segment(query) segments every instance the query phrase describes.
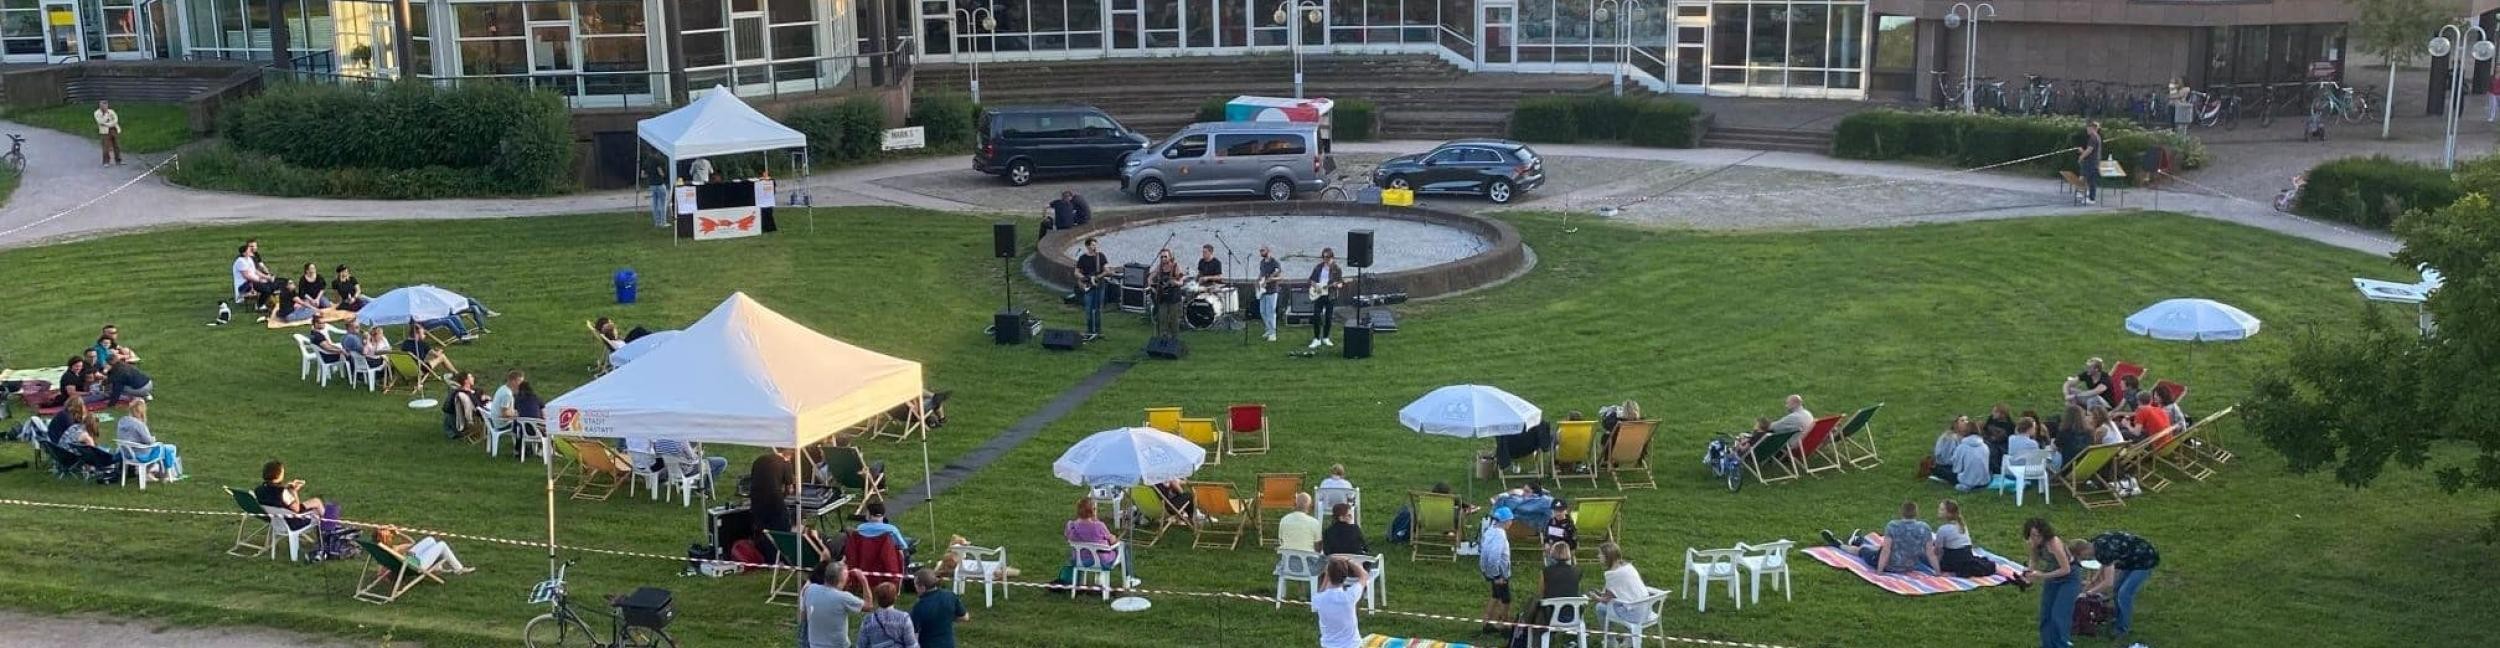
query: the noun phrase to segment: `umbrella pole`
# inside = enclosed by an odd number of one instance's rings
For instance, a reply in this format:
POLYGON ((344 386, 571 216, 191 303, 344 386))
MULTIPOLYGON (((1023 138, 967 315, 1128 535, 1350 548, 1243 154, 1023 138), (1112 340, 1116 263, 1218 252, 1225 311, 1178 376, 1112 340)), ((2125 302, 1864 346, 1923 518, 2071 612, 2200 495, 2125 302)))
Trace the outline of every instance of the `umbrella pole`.
POLYGON ((545 493, 547 547, 547 555, 550 572, 550 579, 554 579, 558 568, 556 551, 555 510, 555 478, 551 459, 542 457, 545 468, 544 489, 545 493))

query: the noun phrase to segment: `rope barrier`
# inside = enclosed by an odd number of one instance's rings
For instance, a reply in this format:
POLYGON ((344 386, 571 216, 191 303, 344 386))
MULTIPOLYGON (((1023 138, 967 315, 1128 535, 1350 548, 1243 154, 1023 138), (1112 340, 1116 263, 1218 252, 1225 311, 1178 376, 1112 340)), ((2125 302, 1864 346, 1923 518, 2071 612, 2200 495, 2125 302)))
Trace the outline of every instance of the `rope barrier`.
MULTIPOLYGON (((1788 648, 1781 645, 1665 635, 1645 635, 1602 628, 1575 628, 1511 621, 1496 621, 1496 626, 1603 637, 1617 637, 1637 640, 1654 639, 1686 644, 1735 648, 1788 648)), ((215 511, 80 504, 17 499, 0 499, 0 505, 85 511, 204 517, 259 519, 264 516, 236 511, 215 511)), ((349 519, 325 520, 306 514, 301 518, 367 529, 387 528, 414 536, 428 536, 539 550, 549 549, 548 542, 511 539, 349 519)), ((1308 601, 1240 593, 1132 588, 1110 588, 1114 592, 1132 595, 1171 596, 1308 607, 1308 601)), ((687 556, 558 544, 552 547, 559 551, 667 561, 681 564, 690 560, 687 556)), ((1376 616, 1391 616, 1424 620, 1467 623, 1485 623, 1482 619, 1394 609, 1358 610, 1376 616)), ((1002 579, 994 582, 998 586, 1060 591, 1099 592, 1106 587, 1002 579)), ((781 565, 723 560, 704 560, 709 563, 735 565, 745 569, 791 569, 781 565)), ((909 574, 853 570, 866 576, 895 579, 910 578, 909 574)))
POLYGON ((179 158, 179 153, 168 157, 146 170, 141 174, 109 190, 71 207, 18 227, 0 232, 0 239, 53 221, 90 206, 104 199, 115 195, 142 180, 153 175, 168 164, 172 163, 179 158))

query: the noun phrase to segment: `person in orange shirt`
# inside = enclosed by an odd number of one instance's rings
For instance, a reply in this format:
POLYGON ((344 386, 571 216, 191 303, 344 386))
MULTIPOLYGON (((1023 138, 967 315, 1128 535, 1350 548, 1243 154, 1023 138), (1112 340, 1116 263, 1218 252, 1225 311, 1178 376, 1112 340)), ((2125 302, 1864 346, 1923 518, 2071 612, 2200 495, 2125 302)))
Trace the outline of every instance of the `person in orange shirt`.
POLYGON ((2133 420, 2138 437, 2156 434, 2171 427, 2172 423, 2159 390, 2148 390, 2143 393, 2142 404, 2134 410, 2133 420))

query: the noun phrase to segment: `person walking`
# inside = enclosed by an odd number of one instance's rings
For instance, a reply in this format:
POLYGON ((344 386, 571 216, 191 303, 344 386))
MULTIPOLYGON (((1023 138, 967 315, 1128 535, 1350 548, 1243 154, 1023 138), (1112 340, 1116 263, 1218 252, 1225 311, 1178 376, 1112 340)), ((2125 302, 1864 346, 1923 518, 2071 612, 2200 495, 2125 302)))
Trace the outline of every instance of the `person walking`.
POLYGON ((2193 91, 2182 78, 2173 78, 2168 89, 2168 98, 2172 108, 2172 123, 2174 131, 2183 134, 2195 121, 2196 108, 2193 99, 2193 91))
POLYGON ((103 165, 118 165, 123 164, 118 137, 121 133, 121 126, 117 112, 112 109, 109 101, 99 101, 93 117, 98 129, 101 141, 102 161, 103 165))
POLYGON ((2098 120, 2087 120, 2083 140, 2078 152, 2078 172, 2085 179, 2086 193, 2083 199, 2083 204, 2092 205, 2097 203, 2097 192, 2099 181, 2098 162, 2101 157, 2103 141, 2098 120))
POLYGON ((2487 100, 2487 110, 2486 123, 2500 122, 2500 73, 2494 73, 2489 81, 2486 94, 2487 100))
POLYGON ((2074 557, 2078 560, 2098 560, 2103 564, 2084 591, 2090 594, 2102 594, 2112 597, 2115 610, 2111 638, 2124 638, 2132 629, 2132 616, 2136 596, 2160 561, 2158 553, 2152 544, 2142 538, 2123 531, 2111 531, 2092 537, 2074 557))
POLYGON ((2081 589, 2074 567, 2074 559, 2048 522, 2042 518, 2030 518, 2022 526, 2022 534, 2029 548, 2031 566, 2016 583, 2020 586, 2040 585, 2042 589, 2039 617, 2040 648, 2070 648, 2075 604, 2081 589))

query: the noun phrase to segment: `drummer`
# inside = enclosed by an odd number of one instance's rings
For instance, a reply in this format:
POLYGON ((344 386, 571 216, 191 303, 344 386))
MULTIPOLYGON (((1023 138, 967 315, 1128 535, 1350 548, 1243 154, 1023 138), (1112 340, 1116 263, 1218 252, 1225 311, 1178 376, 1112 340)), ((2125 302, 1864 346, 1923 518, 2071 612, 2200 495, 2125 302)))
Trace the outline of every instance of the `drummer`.
POLYGON ((1202 254, 1196 265, 1197 281, 1203 287, 1212 287, 1220 285, 1224 282, 1223 266, 1222 261, 1216 258, 1214 245, 1209 244, 1202 244, 1202 254))

